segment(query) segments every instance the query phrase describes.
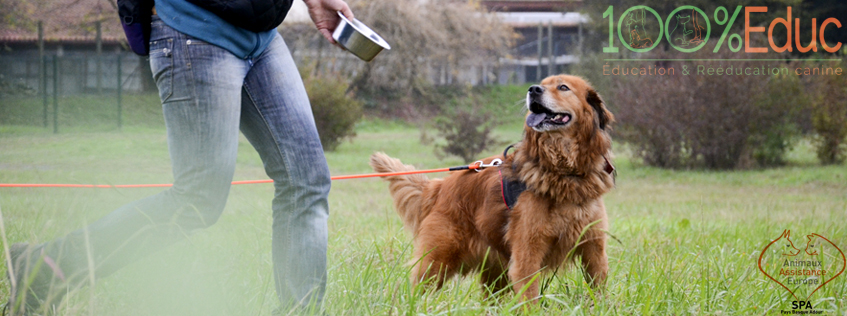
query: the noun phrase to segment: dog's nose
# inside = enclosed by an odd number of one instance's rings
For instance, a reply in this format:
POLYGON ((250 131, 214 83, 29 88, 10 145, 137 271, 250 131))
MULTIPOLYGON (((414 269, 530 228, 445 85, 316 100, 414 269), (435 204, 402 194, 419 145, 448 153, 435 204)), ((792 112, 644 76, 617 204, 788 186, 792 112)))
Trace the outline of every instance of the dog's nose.
POLYGON ((544 89, 542 86, 538 85, 531 85, 533 86, 529 87, 529 92, 530 96, 538 96, 544 93, 544 89))

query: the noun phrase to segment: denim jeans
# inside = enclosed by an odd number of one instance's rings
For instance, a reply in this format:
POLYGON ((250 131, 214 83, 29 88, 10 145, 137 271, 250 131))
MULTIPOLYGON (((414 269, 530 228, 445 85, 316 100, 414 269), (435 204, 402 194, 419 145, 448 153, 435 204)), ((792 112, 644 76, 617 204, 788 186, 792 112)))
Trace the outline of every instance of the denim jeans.
POLYGON ((272 253, 276 289, 282 304, 301 305, 321 302, 326 282, 326 259, 328 210, 327 197, 330 187, 329 172, 304 86, 287 46, 278 34, 267 49, 255 59, 241 59, 223 49, 190 37, 169 27, 154 16, 151 35, 150 64, 163 106, 175 186, 166 191, 125 205, 86 227, 48 244, 48 253, 61 259, 60 264, 66 275, 87 276, 89 264, 94 264, 96 277, 105 276, 149 253, 182 239, 193 231, 210 226, 218 220, 225 206, 236 164, 239 128, 261 156, 267 175, 274 180, 272 253), (93 260, 87 260, 86 246, 91 248, 93 260))

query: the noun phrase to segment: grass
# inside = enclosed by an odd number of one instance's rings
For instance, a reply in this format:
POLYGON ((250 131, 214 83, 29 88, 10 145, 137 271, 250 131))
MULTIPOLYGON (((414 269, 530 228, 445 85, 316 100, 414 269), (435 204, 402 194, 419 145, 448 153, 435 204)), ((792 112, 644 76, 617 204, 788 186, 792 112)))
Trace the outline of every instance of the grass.
MULTIPOLYGON (((409 284, 410 236, 404 231, 392 205, 386 183, 378 179, 335 181, 330 195, 329 266, 326 306, 329 315, 683 315, 772 315, 791 309, 790 293, 768 280, 756 267, 762 248, 789 228, 797 245, 805 234, 819 233, 847 250, 847 167, 817 165, 809 144, 798 144, 789 155, 789 165, 774 169, 733 172, 672 171, 646 167, 632 160, 624 145, 616 144, 617 188, 605 196, 610 222, 609 256, 611 272, 603 294, 587 287, 577 269, 561 269, 558 275, 541 280, 548 284, 540 305, 521 305, 510 292, 497 301, 484 301, 475 276, 450 281, 441 292, 425 292, 409 284)), ((91 286, 74 291, 65 299, 59 313, 65 315, 268 315, 277 305, 271 277, 271 185, 233 186, 223 217, 212 227, 194 234, 191 238, 134 263, 91 286)), ((125 127, 118 131, 107 117, 77 125, 71 110, 60 134, 22 124, 40 124, 40 116, 22 123, 0 125, 0 183, 164 183, 172 180, 163 125, 156 115, 155 96, 139 95, 135 107, 125 107, 125 127)), ((0 190, 0 205, 9 242, 44 242, 63 235, 128 202, 156 193, 158 189, 28 189, 4 188, 0 190)), ((464 164, 456 158, 436 160, 432 145, 422 145, 419 129, 400 122, 367 119, 356 125, 357 136, 326 155, 333 175, 371 172, 366 160, 373 151, 383 151, 423 169, 464 164)), ((847 315, 847 276, 841 276, 810 298, 816 309, 831 315, 847 315)), ((265 178, 260 158, 242 136, 235 180, 265 178)), ((503 125, 495 132, 505 143, 519 140, 521 114, 513 113, 516 123, 503 125)), ((0 298, 8 297, 8 280, 0 281, 0 298)), ((502 148, 493 148, 480 156, 499 154, 502 148)), ((87 100, 62 100, 69 104, 86 104, 87 100)), ((4 99, 5 111, 15 108, 4 99)))
MULTIPOLYGON (((73 131, 108 131, 117 129, 118 121, 118 113, 117 94, 105 94, 103 95, 88 95, 62 96, 58 101, 58 110, 57 119, 60 132, 73 131)), ((42 98, 25 95, 0 95, 0 126, 44 126, 44 104, 42 98)), ((164 126, 160 106, 150 106, 160 104, 158 96, 154 94, 146 93, 142 94, 123 94, 121 102, 122 126, 127 127, 159 127, 164 126)), ((54 118, 54 106, 52 96, 48 100, 47 113, 47 125, 52 129, 54 118)))

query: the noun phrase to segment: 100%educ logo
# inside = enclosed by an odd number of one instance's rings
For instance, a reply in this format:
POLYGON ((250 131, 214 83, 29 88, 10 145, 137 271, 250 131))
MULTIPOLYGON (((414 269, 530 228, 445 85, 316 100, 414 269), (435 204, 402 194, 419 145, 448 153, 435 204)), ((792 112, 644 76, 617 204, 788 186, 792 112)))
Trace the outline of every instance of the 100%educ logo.
MULTIPOLYGON (((841 22, 835 18, 825 18, 818 29, 817 18, 812 18, 809 27, 803 27, 811 33, 811 39, 804 45, 800 43, 800 18, 792 20, 792 8, 788 5, 785 18, 777 17, 767 27, 750 25, 751 14, 767 13, 768 8, 763 6, 745 6, 738 5, 731 15, 725 7, 720 6, 715 9, 713 16, 715 24, 724 27, 713 52, 717 53, 725 44, 733 52, 738 52, 744 47, 745 53, 768 53, 768 47, 759 47, 751 46, 750 36, 767 32, 767 39, 774 52, 792 51, 796 48, 800 52, 818 51, 818 43, 826 52, 833 53, 841 48, 842 43, 838 42, 831 47, 825 40, 825 30, 831 23, 836 29, 841 29, 841 22), (728 34, 742 11, 744 12, 744 38, 738 34, 728 34), (785 40, 785 44, 781 46, 775 43, 773 32, 776 27, 786 28, 785 37, 779 41, 785 40)), ((646 52, 652 50, 664 39, 676 50, 687 53, 699 51, 710 39, 712 26, 709 17, 703 10, 689 5, 676 8, 663 20, 657 12, 648 6, 639 5, 627 9, 617 21, 617 35, 626 48, 635 52, 646 52), (653 17, 659 23, 653 22, 653 17)), ((615 29, 613 5, 603 12, 603 18, 608 20, 609 46, 603 48, 603 53, 618 53, 614 38, 615 29)))

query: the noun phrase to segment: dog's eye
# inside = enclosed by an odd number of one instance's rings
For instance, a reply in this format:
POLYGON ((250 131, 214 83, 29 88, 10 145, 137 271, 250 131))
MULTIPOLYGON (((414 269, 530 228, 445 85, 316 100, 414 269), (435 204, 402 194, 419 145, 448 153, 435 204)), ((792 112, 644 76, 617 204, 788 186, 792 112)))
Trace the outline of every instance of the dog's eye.
POLYGON ((569 91, 570 89, 565 85, 559 85, 558 88, 558 90, 563 91, 569 91))

